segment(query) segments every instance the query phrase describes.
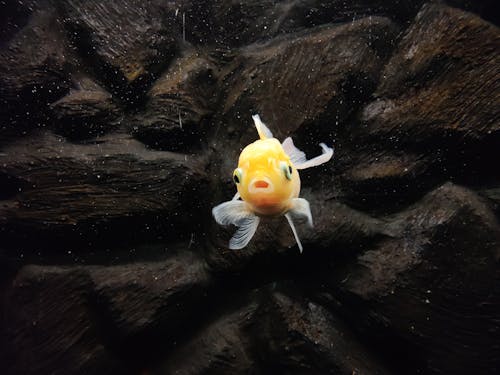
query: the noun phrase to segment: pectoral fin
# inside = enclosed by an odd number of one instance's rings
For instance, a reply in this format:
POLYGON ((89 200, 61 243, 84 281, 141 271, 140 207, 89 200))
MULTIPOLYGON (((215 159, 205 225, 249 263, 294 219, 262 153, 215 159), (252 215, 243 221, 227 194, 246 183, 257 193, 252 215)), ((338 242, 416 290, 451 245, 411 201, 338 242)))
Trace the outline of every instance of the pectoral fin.
POLYGON ((285 216, 291 228, 298 246, 299 248, 300 253, 302 253, 303 249, 301 242, 299 238, 296 230, 291 216, 290 213, 286 213, 285 216))
POLYGON ((254 235, 258 226, 260 220, 259 217, 249 210, 245 202, 237 200, 230 200, 232 201, 225 202, 213 208, 212 213, 217 223, 224 225, 234 225, 238 227, 238 229, 229 242, 229 249, 240 249, 246 246, 254 235))
POLYGON ((320 143, 322 150, 322 154, 312 159, 308 160, 307 161, 305 153, 296 147, 295 146, 292 139, 289 137, 284 140, 282 144, 284 150, 290 158, 290 159, 297 169, 304 169, 319 165, 325 163, 330 160, 333 155, 333 148, 328 147, 325 143, 320 143))
POLYGON ((260 139, 273 138, 273 134, 261 120, 259 115, 257 114, 252 116, 253 119, 259 135, 260 139))
POLYGON ((306 219, 308 223, 311 227, 313 226, 312 215, 310 210, 310 206, 308 201, 302 198, 294 198, 292 200, 291 207, 285 215, 291 228, 295 238, 300 251, 302 254, 303 249, 302 245, 293 222, 293 216, 301 219, 306 219))
POLYGON ((302 219, 306 219, 310 227, 314 226, 313 225, 312 214, 311 214, 309 202, 305 199, 301 198, 296 198, 292 199, 291 207, 288 212, 290 214, 295 217, 302 219))

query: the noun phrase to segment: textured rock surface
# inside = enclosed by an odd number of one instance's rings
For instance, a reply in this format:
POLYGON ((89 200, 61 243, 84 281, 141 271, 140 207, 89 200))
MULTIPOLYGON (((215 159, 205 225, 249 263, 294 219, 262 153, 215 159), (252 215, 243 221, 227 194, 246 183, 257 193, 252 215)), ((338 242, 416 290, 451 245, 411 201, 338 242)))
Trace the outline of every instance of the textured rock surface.
MULTIPOLYGON (((275 135, 281 138, 294 132, 301 126, 313 122, 344 121, 355 106, 355 102, 361 100, 372 91, 386 56, 391 49, 391 44, 399 30, 389 19, 374 17, 364 19, 343 25, 332 25, 307 33, 286 37, 261 45, 257 44, 245 48, 235 61, 233 70, 229 72, 225 84, 228 88, 225 110, 227 114, 225 121, 247 127, 247 113, 260 112, 263 119, 273 123, 275 135)), ((334 129, 334 124, 328 124, 334 129)))
POLYGON ((216 66, 210 57, 191 50, 186 55, 177 59, 166 73, 157 80, 149 92, 146 108, 137 114, 133 122, 133 135, 150 147, 176 151, 189 151, 199 147, 207 140, 207 120, 212 113, 217 100, 215 89, 216 78, 215 76, 216 66))
MULTIPOLYGON (((500 256, 500 230, 497 219, 489 206, 472 191, 448 183, 431 192, 416 204, 404 212, 392 217, 388 224, 396 234, 392 238, 382 240, 371 249, 358 256, 356 263, 341 271, 333 272, 342 293, 336 296, 342 303, 338 304, 366 337, 372 336, 383 352, 388 335, 400 343, 399 350, 403 353, 414 352, 412 367, 423 372, 462 373, 488 373, 499 365, 498 360, 499 349, 494 342, 498 340, 498 328, 494 317, 499 308, 500 292, 497 283, 499 274, 498 263, 500 256), (351 312, 362 311, 356 306, 364 306, 369 310, 359 314, 351 312), (464 347, 468 348, 467 355, 462 354, 464 347)), ((385 356, 393 356, 392 351, 386 351, 385 356)))
POLYGON ((384 374, 388 372, 379 364, 358 344, 357 339, 343 323, 332 316, 330 312, 321 306, 309 300, 304 300, 300 298, 294 299, 280 292, 272 292, 254 318, 255 322, 251 327, 257 334, 255 349, 268 369, 272 368, 275 372, 348 374, 357 373, 384 374))
POLYGON ((390 191, 396 189, 401 196, 410 197, 416 193, 451 178, 464 183, 474 183, 499 178, 499 173, 491 173, 487 161, 498 158, 500 142, 500 94, 498 90, 498 67, 500 63, 500 36, 496 27, 471 14, 440 5, 426 5, 421 10, 399 44, 394 54, 385 67, 374 100, 363 108, 359 124, 354 125, 344 153, 349 155, 349 166, 343 176, 346 185, 355 190, 358 197, 377 190, 391 196, 390 191))
POLYGON ((77 241, 90 242, 97 236, 101 241, 120 242, 139 236, 145 236, 149 238, 178 237, 183 231, 182 226, 191 221, 195 213, 205 205, 203 201, 192 200, 191 196, 198 196, 207 184, 202 162, 190 156, 149 150, 128 135, 113 134, 96 142, 85 144, 65 143, 61 137, 42 132, 3 149, 1 165, 1 174, 5 182, 6 197, 2 202, 1 212, 2 232, 4 238, 9 238, 13 246, 20 241, 31 247, 44 246, 34 236, 46 236, 59 235, 71 242, 77 241), (124 224, 132 229, 129 233, 120 233, 124 224))
POLYGON ((238 373, 248 373, 256 370, 255 362, 245 337, 244 328, 252 316, 257 304, 250 302, 249 304, 217 319, 213 322, 209 322, 208 326, 202 329, 186 343, 176 348, 166 362, 150 370, 154 374, 176 373, 180 374, 203 373, 231 374, 238 373), (193 359, 189 361, 185 361, 186 356, 193 359))
POLYGON ((112 95, 91 79, 87 77, 83 76, 81 77, 74 77, 73 87, 68 94, 51 105, 54 114, 55 126, 58 133, 75 140, 81 139, 92 138, 98 135, 102 135, 116 126, 119 121, 120 115, 119 107, 113 102, 112 95))
POLYGON ((0 368, 7 374, 83 373, 152 374, 266 374, 491 374, 500 372, 500 287, 500 177, 496 163, 500 147, 500 35, 492 1, 448 1, 460 9, 432 1, 246 1, 108 1, 39 0, 6 4, 5 29, 0 32, 0 368), (305 248, 301 255, 285 218, 263 219, 254 239, 241 252, 226 249, 234 228, 217 227, 209 211, 213 205, 231 199, 236 189, 230 179, 241 148, 257 138, 250 116, 257 111, 279 139, 289 136, 310 156, 320 153, 318 142, 335 144, 334 162, 301 173, 303 197, 310 202, 315 225, 313 231, 300 223, 296 226, 305 248))
POLYGON ((66 48, 68 44, 65 40, 63 31, 59 24, 52 8, 36 10, 29 19, 26 26, 13 36, 2 48, 0 52, 0 118, 2 122, 0 129, 3 134, 12 130, 19 130, 48 125, 47 105, 62 96, 69 89, 70 83, 68 73, 68 52, 66 48))
MULTIPOLYGON (((8 323, 5 340, 9 345, 7 370, 18 373, 33 374, 50 372, 55 373, 132 373, 144 365, 138 354, 146 357, 150 354, 145 346, 153 338, 181 336, 184 329, 189 328, 192 311, 204 305, 203 295, 208 289, 209 278, 198 258, 189 253, 185 253, 180 256, 151 263, 140 263, 110 267, 94 266, 28 266, 23 268, 12 282, 12 286, 6 297, 9 301, 4 318, 8 323)), ((164 340, 164 347, 171 344, 168 340, 164 340)))
POLYGON ((102 328, 99 321, 94 319, 94 300, 91 292, 93 285, 88 273, 78 270, 69 270, 53 267, 46 269, 35 266, 28 266, 20 271, 13 281, 8 295, 3 298, 7 303, 3 316, 6 323, 6 332, 3 339, 6 351, 7 361, 2 367, 9 373, 64 373, 68 371, 77 372, 119 371, 120 368, 102 340, 102 328))
POLYGON ((141 100, 142 92, 169 62, 173 56, 176 48, 176 33, 174 33, 174 16, 175 9, 170 9, 168 4, 156 1, 146 3, 135 0, 101 2, 97 1, 61 0, 56 2, 59 6, 64 24, 73 42, 80 52, 84 59, 90 60, 96 72, 102 79, 120 98, 125 103, 141 100))
POLYGON ((268 40, 279 35, 311 28, 323 24, 348 22, 370 16, 386 16, 400 22, 405 21, 417 12, 423 1, 410 1, 404 0, 391 3, 379 0, 350 2, 338 0, 331 1, 315 0, 284 0, 280 1, 264 0, 239 1, 231 0, 217 0, 212 2, 194 1, 191 7, 183 7, 186 11, 188 41, 195 43, 213 43, 225 48, 230 47, 238 47, 268 40))
POLYGON ((0 22, 3 26, 0 31, 0 44, 6 43, 21 28, 25 26, 38 1, 34 0, 23 1, 19 0, 13 1, 3 1, 0 5, 0 22))

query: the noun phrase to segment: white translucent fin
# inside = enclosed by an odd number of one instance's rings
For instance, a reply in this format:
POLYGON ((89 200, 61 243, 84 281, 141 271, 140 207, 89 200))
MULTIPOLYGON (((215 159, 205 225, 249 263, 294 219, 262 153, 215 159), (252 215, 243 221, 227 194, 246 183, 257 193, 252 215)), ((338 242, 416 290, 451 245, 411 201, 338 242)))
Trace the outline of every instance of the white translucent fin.
POLYGON ((260 217, 254 215, 251 217, 249 217, 241 221, 238 229, 229 242, 229 248, 234 250, 244 248, 249 242, 253 237, 256 231, 260 221, 260 217))
POLYGON ((285 216, 291 228, 298 246, 299 248, 300 253, 302 253, 303 249, 301 242, 299 238, 293 222, 291 215, 288 213, 286 213, 285 216))
POLYGON ((249 210, 245 202, 237 200, 230 200, 232 201, 225 202, 213 208, 212 213, 218 224, 225 225, 234 225, 239 228, 229 242, 229 249, 240 249, 246 246, 254 235, 260 221, 259 217, 249 210))
POLYGON ((292 138, 288 137, 283 141, 282 146, 285 152, 290 158, 291 162, 295 165, 304 163, 307 161, 305 153, 299 149, 295 147, 292 138))
MULTIPOLYGON (((334 150, 323 143, 319 143, 322 149, 322 154, 312 159, 303 161, 298 163, 293 162, 297 170, 298 169, 304 169, 320 165, 329 161, 333 155, 334 150)), ((300 149, 299 152, 301 152, 300 149)))
POLYGON ((236 192, 236 193, 232 199, 233 200, 237 200, 241 197, 239 192, 236 192))
POLYGON ((292 200, 291 207, 288 213, 295 217, 302 219, 306 219, 309 226, 313 227, 313 221, 309 203, 306 199, 300 198, 295 198, 293 199, 292 200))
POLYGON ((252 116, 253 119, 259 135, 260 139, 273 138, 273 134, 261 120, 259 115, 257 114, 252 116))

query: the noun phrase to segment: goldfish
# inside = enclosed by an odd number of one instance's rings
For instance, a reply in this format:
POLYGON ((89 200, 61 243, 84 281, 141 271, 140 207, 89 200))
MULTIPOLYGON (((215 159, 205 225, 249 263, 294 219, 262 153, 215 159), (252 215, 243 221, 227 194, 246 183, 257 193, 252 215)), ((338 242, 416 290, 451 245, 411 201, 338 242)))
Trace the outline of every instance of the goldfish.
POLYGON ((261 217, 274 217, 285 216, 290 226, 301 253, 303 248, 292 218, 306 219, 309 226, 314 226, 309 202, 303 198, 299 198, 301 184, 298 170, 309 168, 328 162, 333 155, 333 149, 323 143, 319 144, 322 149, 322 154, 307 161, 305 153, 295 147, 293 141, 289 136, 281 144, 262 121, 258 113, 252 117, 260 139, 246 146, 240 154, 237 167, 233 173, 233 180, 236 185, 237 191, 232 200, 220 204, 212 209, 213 217, 219 225, 232 225, 239 227, 229 242, 229 249, 242 249, 248 244, 256 232, 261 217))

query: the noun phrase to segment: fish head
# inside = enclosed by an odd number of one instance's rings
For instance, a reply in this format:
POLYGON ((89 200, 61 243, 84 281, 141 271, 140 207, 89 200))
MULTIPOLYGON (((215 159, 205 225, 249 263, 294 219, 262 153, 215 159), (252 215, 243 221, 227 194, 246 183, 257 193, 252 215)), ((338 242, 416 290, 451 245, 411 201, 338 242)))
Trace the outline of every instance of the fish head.
POLYGON ((249 204, 256 213, 264 215, 273 215, 283 213, 286 209, 291 199, 298 197, 300 189, 300 179, 298 173, 278 140, 274 138, 267 138, 269 139, 258 140, 244 148, 240 155, 238 166, 233 173, 233 178, 242 199, 249 204))

